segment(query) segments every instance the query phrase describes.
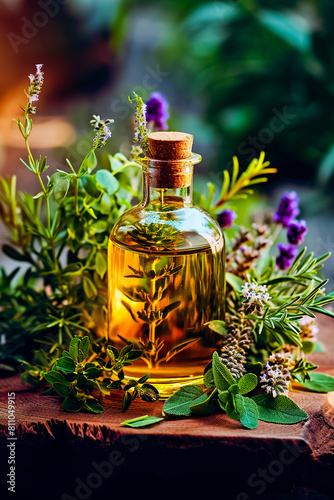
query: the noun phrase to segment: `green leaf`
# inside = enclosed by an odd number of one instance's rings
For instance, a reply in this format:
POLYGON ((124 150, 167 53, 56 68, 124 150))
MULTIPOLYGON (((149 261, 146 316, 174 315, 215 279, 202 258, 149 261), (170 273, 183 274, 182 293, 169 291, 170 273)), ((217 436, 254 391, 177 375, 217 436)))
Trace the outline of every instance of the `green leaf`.
POLYGON ((81 338, 81 341, 79 345, 79 354, 78 358, 79 362, 81 362, 88 356, 90 344, 90 341, 88 336, 85 336, 81 338))
POLYGON ((215 389, 216 390, 212 391, 205 401, 196 404, 190 407, 190 409, 193 414, 205 416, 211 415, 216 413, 217 409, 217 401, 218 391, 215 389))
POLYGON ((130 407, 132 399, 131 396, 132 395, 128 392, 124 392, 122 404, 122 413, 124 412, 130 407))
POLYGON ((232 398, 228 400, 228 401, 225 408, 226 413, 230 419, 238 421, 240 420, 240 415, 238 411, 236 409, 234 405, 232 398))
POLYGON ((114 194, 119 188, 119 183, 117 179, 115 177, 110 171, 103 169, 96 171, 96 179, 99 184, 103 189, 106 192, 110 195, 114 194))
POLYGON ((86 156, 82 162, 81 166, 80 167, 79 172, 84 171, 82 172, 88 171, 89 173, 95 168, 97 164, 97 160, 96 155, 94 151, 90 151, 86 156))
POLYGON ((181 342, 175 346, 169 351, 168 352, 166 356, 166 362, 168 362, 173 356, 197 343, 202 337, 196 337, 198 338, 193 338, 187 339, 182 342, 181 342))
POLYGON ((234 274, 227 272, 226 275, 226 281, 236 292, 240 292, 242 287, 244 284, 243 280, 237 276, 234 275, 234 274))
POLYGON ((258 379, 256 375, 251 373, 247 373, 241 377, 238 381, 238 385, 240 393, 241 394, 246 394, 254 390, 258 383, 258 379))
POLYGON ((19 252, 14 248, 6 244, 2 246, 2 249, 3 253, 12 259, 18 261, 26 262, 28 260, 27 259, 26 255, 19 252))
POLYGON ((101 198, 100 203, 100 210, 102 214, 107 215, 111 212, 111 208, 112 204, 111 201, 110 196, 108 193, 104 192, 101 198))
POLYGON ((111 360, 111 361, 115 362, 115 360, 119 357, 119 353, 118 349, 113 346, 108 345, 106 349, 107 354, 111 360))
POLYGON ((63 374, 55 370, 51 370, 46 373, 45 374, 44 376, 48 383, 53 384, 56 382, 64 383, 66 380, 63 374))
POLYGON ((79 400, 69 396, 65 398, 62 404, 63 407, 66 411, 71 412, 76 412, 80 411, 83 405, 82 401, 79 400))
POLYGON ((294 424, 307 419, 308 417, 307 413, 288 397, 284 395, 278 395, 275 399, 269 394, 261 394, 253 397, 252 400, 257 404, 259 413, 259 419, 263 421, 281 424, 294 424))
POLYGON ((86 175, 81 178, 81 182, 83 187, 87 194, 88 194, 94 198, 98 198, 101 194, 101 190, 97 187, 95 176, 87 175, 86 175))
POLYGON ((225 336, 227 333, 227 326, 225 321, 221 321, 217 320, 215 321, 210 321, 208 324, 209 328, 213 331, 221 335, 225 336))
POLYGON ((73 359, 77 361, 78 359, 79 349, 79 345, 81 340, 79 336, 75 336, 71 341, 70 343, 69 350, 70 355, 73 359))
POLYGON ((202 388, 197 385, 190 385, 183 387, 173 394, 170 398, 166 400, 163 407, 163 411, 166 415, 187 416, 191 416, 191 407, 198 404, 203 402, 207 399, 207 395, 203 393, 202 388))
POLYGON ((235 384, 233 384, 228 387, 228 392, 231 392, 229 393, 236 395, 234 394, 239 394, 240 390, 239 392, 239 387, 237 383, 235 384))
POLYGON ((97 289, 94 283, 86 276, 84 276, 83 279, 83 286, 84 292, 86 296, 88 299, 92 299, 96 297, 97 293, 97 289))
POLYGON ((52 175, 48 184, 48 189, 51 185, 54 199, 59 202, 63 200, 67 194, 70 184, 70 180, 67 176, 67 174, 63 174, 62 172, 57 172, 52 175))
POLYGON ((59 382, 54 382, 53 385, 53 387, 58 394, 63 397, 67 397, 69 393, 69 387, 59 382))
POLYGON ((250 429, 254 429, 258 427, 259 413, 256 403, 251 399, 240 394, 237 394, 234 396, 235 408, 239 415, 240 421, 246 428, 250 429))
POLYGON ((103 279, 105 274, 107 270, 107 264, 105 259, 103 255, 99 252, 97 252, 95 258, 95 264, 96 270, 101 279, 103 279))
POLYGON ((232 393, 227 390, 225 391, 220 392, 218 398, 221 403, 225 404, 229 402, 232 398, 232 393))
POLYGON ((334 312, 331 311, 327 309, 321 307, 315 306, 314 307, 313 305, 308 307, 310 310, 316 313, 320 313, 328 316, 334 318, 334 312))
POLYGON ((97 367, 90 367, 84 370, 85 377, 86 376, 89 380, 90 379, 98 378, 100 375, 101 377, 101 369, 97 367))
POLYGON ((144 416, 135 418, 130 420, 126 420, 121 423, 121 426, 126 426, 134 428, 139 428, 148 426, 156 424, 164 420, 162 417, 157 417, 146 415, 144 416))
POLYGON ((254 362, 256 363, 245 363, 244 368, 245 366, 246 372, 255 374, 258 378, 259 377, 263 369, 263 364, 259 362, 254 362))
POLYGON ((104 410, 101 404, 97 401, 92 399, 93 400, 89 399, 84 403, 83 408, 93 413, 99 414, 104 412, 104 410))
POLYGON ((203 380, 205 387, 209 388, 213 388, 215 386, 214 381, 212 368, 211 368, 205 372, 204 375, 203 380))
POLYGON ((181 305, 181 301, 177 301, 175 302, 170 304, 165 307, 162 312, 163 319, 167 319, 166 318, 172 311, 176 309, 181 305))
POLYGON ((315 348, 315 343, 311 341, 307 340, 302 342, 302 352, 303 350, 304 354, 308 354, 313 352, 315 348))
POLYGON ((57 368, 67 372, 71 372, 71 373, 75 371, 76 367, 75 361, 70 357, 66 356, 67 357, 63 357, 57 360, 56 364, 57 368))
POLYGON ((236 383, 236 381, 229 371, 226 366, 222 364, 219 358, 217 351, 213 352, 213 363, 212 368, 214 381, 217 388, 222 391, 226 390, 229 386, 236 383))
POLYGON ((149 379, 150 375, 151 374, 145 374, 145 375, 138 379, 137 382, 138 384, 142 384, 146 382, 149 379))
POLYGON ((312 380, 306 380, 303 382, 298 376, 298 383, 310 390, 317 392, 329 392, 334 391, 334 377, 329 375, 318 372, 314 372, 310 374, 312 380))

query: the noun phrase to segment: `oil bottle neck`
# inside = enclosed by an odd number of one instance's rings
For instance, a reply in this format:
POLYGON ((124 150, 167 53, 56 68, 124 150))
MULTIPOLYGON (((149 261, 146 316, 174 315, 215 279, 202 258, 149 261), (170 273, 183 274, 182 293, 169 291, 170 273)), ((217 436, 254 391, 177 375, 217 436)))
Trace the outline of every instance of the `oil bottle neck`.
POLYGON ((188 206, 192 206, 192 192, 193 170, 193 164, 184 165, 177 162, 168 162, 168 165, 162 165, 163 162, 160 161, 158 166, 153 159, 149 165, 143 166, 143 198, 142 202, 143 206, 147 206, 151 205, 158 208, 160 204, 167 212, 170 205, 171 211, 177 207, 188 206))

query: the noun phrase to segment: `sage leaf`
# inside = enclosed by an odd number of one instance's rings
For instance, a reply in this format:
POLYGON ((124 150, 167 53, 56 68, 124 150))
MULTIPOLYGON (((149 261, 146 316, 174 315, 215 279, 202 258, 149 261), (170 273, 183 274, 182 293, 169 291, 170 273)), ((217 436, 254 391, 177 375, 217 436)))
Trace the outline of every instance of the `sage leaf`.
POLYGON ((235 408, 240 417, 240 421, 246 428, 250 429, 254 429, 258 427, 259 413, 258 407, 254 401, 250 398, 240 395, 242 394, 236 394, 234 400, 235 408))
POLYGON ((183 416, 191 416, 191 407, 198 404, 203 402, 207 399, 207 395, 203 393, 202 388, 197 385, 190 385, 183 387, 173 394, 170 398, 166 400, 164 404, 163 409, 164 414, 168 415, 183 416))
POLYGON ((230 401, 232 397, 231 393, 227 390, 226 391, 220 392, 218 397, 221 402, 225 404, 229 402, 230 401))
POLYGON ((242 394, 246 394, 254 390, 258 383, 258 379, 256 375, 252 373, 247 373, 241 377, 238 381, 239 393, 242 394))
POLYGON ((310 374, 311 380, 302 381, 302 379, 298 377, 298 383, 304 387, 310 390, 317 392, 329 392, 334 391, 334 377, 323 373, 318 372, 314 372, 310 374))
POLYGON ((204 374, 203 381, 206 388, 212 388, 215 386, 214 381, 212 368, 209 368, 204 374))
POLYGON ((225 409, 227 416, 233 420, 239 421, 240 419, 240 415, 238 411, 236 409, 233 401, 232 398, 227 402, 225 409))
POLYGON ((216 413, 217 409, 217 399, 218 393, 216 389, 212 391, 205 401, 196 404, 190 407, 191 413, 197 415, 208 416, 216 413))
POLYGON ((259 377, 263 369, 263 364, 259 362, 255 362, 257 363, 245 363, 245 365, 244 366, 247 373, 252 373, 259 377))
POLYGON ((214 381, 217 388, 222 391, 226 390, 229 386, 236 383, 236 381, 229 371, 226 366, 222 364, 219 358, 217 351, 213 352, 213 363, 212 368, 214 381))
POLYGON ((228 392, 231 392, 229 393, 236 395, 234 394, 239 394, 240 390, 239 392, 239 387, 237 383, 235 384, 233 384, 228 387, 228 392))
POLYGON ((269 394, 261 394, 253 397, 252 400, 257 404, 259 413, 259 419, 268 422, 282 424, 294 424, 307 419, 308 417, 307 413, 288 397, 284 395, 278 395, 275 399, 269 394))
POLYGON ((152 425, 154 425, 164 420, 162 417, 157 417, 147 415, 140 417, 139 417, 132 419, 123 421, 120 426, 126 426, 134 428, 138 428, 145 427, 152 425))

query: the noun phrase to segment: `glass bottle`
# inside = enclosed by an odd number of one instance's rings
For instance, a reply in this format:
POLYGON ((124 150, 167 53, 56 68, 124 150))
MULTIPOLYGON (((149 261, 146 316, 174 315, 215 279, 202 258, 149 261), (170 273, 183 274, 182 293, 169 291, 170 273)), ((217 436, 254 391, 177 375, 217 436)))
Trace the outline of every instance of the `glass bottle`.
POLYGON ((201 161, 201 157, 191 152, 190 135, 176 132, 157 132, 149 135, 150 150, 154 157, 137 157, 136 161, 143 167, 143 199, 138 205, 125 212, 116 223, 110 236, 108 249, 109 337, 117 347, 124 347, 124 341, 133 343, 135 349, 143 350, 143 357, 124 370, 126 378, 136 378, 150 372, 150 382, 158 388, 161 397, 168 397, 177 389, 184 385, 202 382, 204 368, 211 359, 218 336, 204 324, 213 319, 223 319, 224 307, 224 239, 220 228, 207 212, 192 202, 192 184, 193 166, 201 161))

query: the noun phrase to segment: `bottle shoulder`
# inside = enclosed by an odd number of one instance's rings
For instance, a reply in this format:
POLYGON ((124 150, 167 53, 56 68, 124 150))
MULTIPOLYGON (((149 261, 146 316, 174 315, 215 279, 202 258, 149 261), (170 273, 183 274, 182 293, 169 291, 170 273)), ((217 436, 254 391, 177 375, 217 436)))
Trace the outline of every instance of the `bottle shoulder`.
POLYGON ((224 245, 224 241, 221 229, 216 221, 205 210, 198 206, 194 205, 181 207, 174 210, 151 210, 138 204, 124 213, 118 220, 115 225, 111 234, 111 239, 114 243, 140 249, 150 249, 150 251, 175 251, 211 248, 214 251, 221 251, 224 245))

